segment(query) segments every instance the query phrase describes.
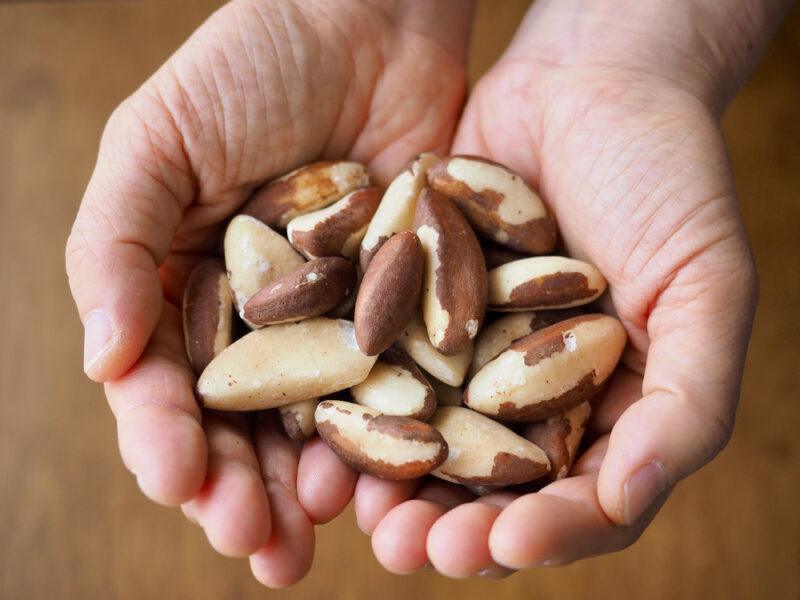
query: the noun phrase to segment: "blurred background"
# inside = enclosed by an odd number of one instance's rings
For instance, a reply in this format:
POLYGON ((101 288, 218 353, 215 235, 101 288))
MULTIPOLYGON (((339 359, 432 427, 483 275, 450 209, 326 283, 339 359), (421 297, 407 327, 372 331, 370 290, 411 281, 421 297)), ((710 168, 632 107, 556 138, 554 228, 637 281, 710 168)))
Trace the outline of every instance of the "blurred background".
MULTIPOLYGON (((758 71, 730 108, 724 121, 744 213, 760 271, 762 292, 735 435, 719 458, 679 487, 639 543, 626 551, 561 568, 532 570, 498 582, 481 580, 449 581, 431 572, 402 577, 387 574, 372 557, 368 538, 358 531, 351 510, 319 530, 315 564, 309 576, 295 588, 277 593, 263 589, 251 578, 246 562, 223 558, 210 549, 202 532, 177 511, 159 507, 146 500, 119 459, 114 423, 100 387, 83 378, 81 327, 69 296, 63 265, 63 250, 69 228, 92 168, 102 127, 113 108, 141 82, 222 2, 207 0, 5 2, 0 3, 0 343, 0 599, 257 598, 415 598, 419 597, 498 598, 763 598, 772 600, 800 598, 800 374, 800 9, 793 10, 758 71)), ((469 58, 472 83, 499 55, 529 3, 522 0, 480 1, 469 58)))

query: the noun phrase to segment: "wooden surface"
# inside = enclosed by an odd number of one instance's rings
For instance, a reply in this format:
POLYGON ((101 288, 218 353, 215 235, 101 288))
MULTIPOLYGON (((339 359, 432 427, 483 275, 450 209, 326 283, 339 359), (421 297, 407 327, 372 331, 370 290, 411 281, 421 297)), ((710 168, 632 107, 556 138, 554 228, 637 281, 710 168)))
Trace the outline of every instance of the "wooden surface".
MULTIPOLYGON (((681 485, 643 538, 630 550, 563 568, 522 573, 500 582, 479 580, 449 581, 431 572, 400 578, 384 572, 371 555, 368 538, 357 531, 351 510, 319 531, 315 568, 303 583, 285 592, 268 592, 252 581, 245 562, 221 558, 210 549, 200 530, 187 522, 178 511, 156 507, 144 498, 119 460, 112 418, 99 388, 84 379, 81 369, 81 330, 68 293, 63 267, 63 243, 92 166, 102 125, 113 107, 153 70, 217 4, 207 1, 62 2, 0 4, 0 378, 0 599, 123 599, 191 598, 195 600, 276 596, 292 598, 523 598, 740 598, 797 599, 800 595, 800 466, 800 377, 800 241, 800 11, 794 11, 753 80, 735 101, 725 121, 747 226, 754 244, 761 276, 762 294, 736 431, 731 444, 714 463, 681 485)), ((506 1, 489 20, 485 2, 481 7, 471 58, 472 78, 495 58, 527 3, 506 1)))

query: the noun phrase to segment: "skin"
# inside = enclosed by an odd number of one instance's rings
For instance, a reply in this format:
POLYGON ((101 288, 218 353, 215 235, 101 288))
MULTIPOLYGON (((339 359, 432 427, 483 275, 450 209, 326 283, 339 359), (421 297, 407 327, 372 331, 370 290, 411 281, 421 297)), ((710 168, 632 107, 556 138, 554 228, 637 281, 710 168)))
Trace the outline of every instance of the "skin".
POLYGON ((475 88, 450 146, 464 94, 463 57, 472 5, 462 2, 413 3, 413 11, 403 2, 270 2, 237 0, 217 12, 156 74, 114 112, 104 133, 97 165, 67 245, 67 266, 71 288, 86 330, 86 374, 103 383, 117 422, 121 455, 148 498, 178 507, 204 528, 212 545, 226 556, 249 556, 255 578, 269 587, 285 587, 301 579, 312 563, 315 523, 327 522, 341 511, 354 493, 359 526, 372 536, 376 557, 389 571, 407 573, 431 564, 445 575, 499 577, 534 565, 556 565, 624 548, 639 537, 675 484, 714 457, 730 437, 756 298, 756 274, 740 216, 718 120, 727 101, 747 77, 788 3, 762 0, 672 3, 541 0, 531 9, 505 54, 475 88), (190 267, 215 249, 222 224, 260 183, 317 158, 346 157, 365 162, 384 186, 410 156, 425 149, 445 153, 481 154, 516 169, 537 188, 556 215, 568 254, 597 265, 611 284, 603 309, 621 318, 632 344, 593 413, 594 444, 577 463, 573 475, 525 497, 500 492, 475 500, 461 488, 442 483, 388 482, 351 472, 316 438, 298 451, 286 438, 272 413, 232 417, 199 410, 192 391, 194 380, 184 354, 177 305, 190 267), (659 464, 649 494, 635 493, 631 476, 649 462, 659 464))

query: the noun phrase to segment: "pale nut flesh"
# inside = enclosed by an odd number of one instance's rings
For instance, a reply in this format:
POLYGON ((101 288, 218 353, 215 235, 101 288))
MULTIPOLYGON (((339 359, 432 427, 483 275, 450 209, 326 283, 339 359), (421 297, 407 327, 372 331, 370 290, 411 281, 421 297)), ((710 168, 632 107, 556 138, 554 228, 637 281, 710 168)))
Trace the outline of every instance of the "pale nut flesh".
POLYGON ((329 447, 345 462, 357 470, 378 477, 395 480, 410 479, 423 476, 442 464, 447 455, 447 445, 441 434, 428 424, 406 417, 387 415, 357 404, 333 400, 325 400, 318 405, 315 415, 317 431, 329 447))
POLYGON ((222 410, 260 410, 318 397, 341 390, 364 381, 377 358, 364 355, 357 346, 352 322, 321 317, 316 317, 296 323, 273 325, 249 333, 216 356, 200 376, 197 387, 199 397, 205 407, 222 410))
POLYGON ((570 308, 586 304, 596 299, 605 291, 607 284, 605 279, 596 267, 579 260, 555 256, 544 256, 524 259, 507 263, 490 271, 488 275, 489 289, 489 309, 496 311, 515 311, 570 308))
POLYGON ((587 401, 559 415, 555 415, 545 420, 527 424, 522 431, 523 436, 544 450, 550 461, 551 467, 547 477, 552 481, 565 478, 570 472, 580 443, 587 426, 591 413, 591 404, 587 401))
POLYGON ((549 471, 550 466, 548 458, 542 449, 499 423, 468 408, 449 406, 437 409, 429 423, 439 431, 447 442, 449 450, 447 459, 431 474, 442 479, 456 483, 473 486, 504 486, 527 482, 543 476, 549 471))
POLYGON ((316 408, 320 401, 316 398, 306 400, 297 402, 278 407, 282 425, 287 436, 294 442, 302 442, 312 436, 316 430, 316 426, 314 416, 316 408))
POLYGON ((370 185, 370 177, 366 168, 361 164, 349 161, 322 161, 303 166, 259 188, 243 207, 242 214, 253 216, 271 227, 285 228, 292 218, 325 207, 353 191, 370 185))
POLYGON ((198 265, 189 276, 184 292, 182 311, 184 339, 187 356, 196 374, 200 374, 215 356, 232 343, 232 304, 231 293, 224 265, 220 259, 210 259, 198 265))
POLYGON ((477 411, 508 421, 536 421, 561 413, 593 397, 614 370, 626 343, 626 332, 617 319, 601 314, 590 314, 560 322, 515 341, 511 346, 477 372, 470 382, 464 394, 464 404, 477 411))
POLYGON ((413 361, 402 350, 391 348, 382 353, 365 380, 351 388, 351 394, 355 402, 384 414, 409 417, 425 422, 433 413, 437 406, 436 395, 431 385, 413 361))
POLYGON ((390 184, 386 190, 362 240, 359 259, 362 270, 366 272, 371 259, 384 243, 395 234, 404 231, 411 231, 417 199, 420 192, 427 184, 427 170, 440 159, 434 154, 427 152, 418 155, 411 160, 409 164, 390 184))

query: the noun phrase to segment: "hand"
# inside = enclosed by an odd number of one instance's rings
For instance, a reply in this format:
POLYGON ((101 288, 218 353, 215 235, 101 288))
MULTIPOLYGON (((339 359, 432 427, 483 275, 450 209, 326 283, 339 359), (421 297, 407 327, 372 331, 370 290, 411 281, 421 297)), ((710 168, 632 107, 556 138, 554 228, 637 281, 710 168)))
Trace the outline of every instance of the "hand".
POLYGON ((356 487, 356 508, 360 527, 373 535, 373 548, 379 561, 392 572, 407 573, 430 563, 441 573, 455 578, 479 574, 498 576, 535 565, 559 565, 624 548, 637 540, 675 484, 711 460, 725 445, 731 434, 757 293, 754 264, 740 218, 733 181, 717 119, 725 99, 744 74, 729 77, 723 65, 714 66, 715 55, 698 48, 694 30, 682 24, 661 29, 675 9, 670 3, 630 3, 605 10, 595 4, 537 1, 505 55, 473 90, 454 141, 453 152, 483 155, 515 168, 535 186, 556 214, 566 252, 597 265, 611 284, 603 308, 619 317, 629 333, 630 345, 618 370, 595 407, 591 427, 594 441, 569 478, 548 485, 535 495, 493 494, 475 501, 450 484, 391 483, 362 475, 356 487), (618 26, 621 14, 627 14, 624 27, 618 26))
POLYGON ((299 452, 288 442, 270 412, 251 417, 200 411, 193 394, 194 378, 185 359, 178 308, 185 280, 192 267, 216 248, 223 225, 260 183, 320 157, 351 157, 367 164, 383 185, 411 155, 423 149, 447 150, 466 89, 462 63, 472 4, 455 0, 410 8, 402 1, 377 0, 360 3, 237 0, 216 12, 158 72, 114 112, 103 136, 98 161, 68 242, 66 254, 70 284, 85 330, 85 370, 92 379, 103 382, 117 422, 121 455, 146 495, 164 505, 181 505, 188 517, 203 526, 212 545, 224 555, 249 557, 254 575, 267 586, 286 586, 300 579, 311 566, 315 525, 335 517, 350 499, 356 478, 317 438, 299 452), (436 26, 445 18, 448 28, 436 26))

